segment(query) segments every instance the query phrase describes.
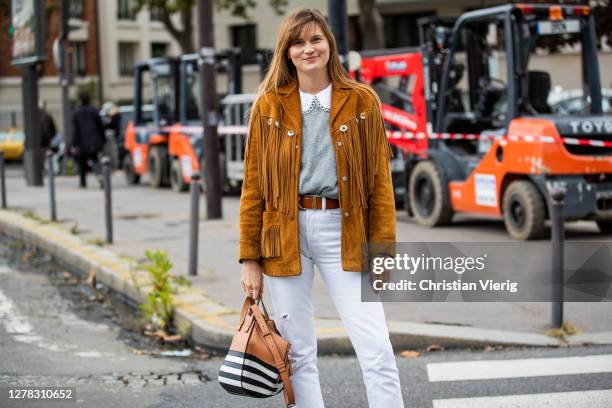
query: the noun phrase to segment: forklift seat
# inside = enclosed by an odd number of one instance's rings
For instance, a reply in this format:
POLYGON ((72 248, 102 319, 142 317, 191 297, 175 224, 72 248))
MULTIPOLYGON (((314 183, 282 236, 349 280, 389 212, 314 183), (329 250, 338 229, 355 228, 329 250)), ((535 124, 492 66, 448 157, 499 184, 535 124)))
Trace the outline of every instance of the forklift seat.
POLYGON ((551 88, 551 78, 549 73, 544 71, 528 71, 528 89, 529 103, 536 112, 542 114, 549 114, 553 111, 547 101, 551 88))

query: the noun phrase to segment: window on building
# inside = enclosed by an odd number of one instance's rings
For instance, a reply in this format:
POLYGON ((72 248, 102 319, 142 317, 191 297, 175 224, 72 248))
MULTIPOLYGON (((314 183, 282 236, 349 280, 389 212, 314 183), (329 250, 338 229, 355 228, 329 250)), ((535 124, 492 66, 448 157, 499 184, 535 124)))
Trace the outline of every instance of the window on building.
POLYGON ((162 10, 161 7, 153 5, 151 5, 150 10, 150 21, 161 21, 162 10))
POLYGON ((151 57, 155 58, 160 57, 164 57, 167 55, 168 45, 167 43, 152 43, 151 46, 151 57))
POLYGON ((71 63, 72 65, 73 73, 79 76, 86 76, 86 46, 85 42, 72 42, 72 48, 71 63))
POLYGON ((386 48, 404 47, 411 46, 419 46, 419 37, 417 20, 423 17, 434 16, 436 12, 423 12, 421 13, 399 14, 383 15, 383 23, 385 35, 385 43, 386 48))
POLYGON ((69 4, 70 10, 70 17, 74 18, 81 19, 83 18, 84 6, 84 1, 82 0, 70 0, 69 4))
POLYGON ((135 20, 134 4, 134 0, 118 0, 117 7, 117 18, 127 20, 135 20))
POLYGON ((231 37, 232 46, 241 48, 243 50, 252 50, 256 48, 256 24, 248 24, 246 25, 238 25, 230 27, 231 37))
POLYGON ((119 51, 119 74, 122 76, 133 76, 133 71, 135 56, 135 51, 136 47, 134 43, 120 42, 118 47, 119 51))

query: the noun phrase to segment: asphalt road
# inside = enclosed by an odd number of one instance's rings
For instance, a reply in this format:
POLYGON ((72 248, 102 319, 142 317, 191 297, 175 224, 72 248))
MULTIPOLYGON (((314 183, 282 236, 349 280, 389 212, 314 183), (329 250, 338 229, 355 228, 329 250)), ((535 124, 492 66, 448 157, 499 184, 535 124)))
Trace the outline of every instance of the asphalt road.
MULTIPOLYGON (((6 239, 0 239, 0 392, 0 407, 71 407, 267 407, 282 406, 282 397, 256 401, 226 394, 215 379, 223 357, 205 350, 193 351, 189 358, 163 357, 159 353, 173 350, 139 334, 134 312, 101 287, 96 291, 55 265, 45 256, 6 239), (6 397, 8 388, 36 386, 75 387, 77 403, 9 401, 6 397)), ((511 349, 420 352, 417 358, 397 357, 406 407, 460 408, 545 407, 600 408, 612 406, 612 346, 551 349, 511 349)), ((320 356, 319 364, 323 392, 328 407, 367 407, 359 364, 354 356, 320 356)), ((186 346, 179 344, 174 349, 184 350, 186 346)))

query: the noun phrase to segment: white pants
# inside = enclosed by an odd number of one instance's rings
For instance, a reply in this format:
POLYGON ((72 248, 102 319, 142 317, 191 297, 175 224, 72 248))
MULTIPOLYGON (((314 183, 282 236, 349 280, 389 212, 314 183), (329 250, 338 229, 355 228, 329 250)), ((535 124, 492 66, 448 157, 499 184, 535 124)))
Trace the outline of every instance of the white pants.
POLYGON ((368 398, 369 407, 402 408, 403 404, 398 372, 390 340, 382 303, 378 302, 361 302, 361 272, 342 271, 341 260, 341 209, 328 210, 299 210, 300 253, 302 267, 301 276, 275 277, 265 276, 264 291, 271 295, 277 326, 282 335, 291 343, 290 356, 293 373, 291 377, 296 399, 296 408, 324 408, 317 365, 317 341, 315 331, 313 307, 311 294, 314 276, 314 265, 316 264, 351 340, 361 367, 368 398))

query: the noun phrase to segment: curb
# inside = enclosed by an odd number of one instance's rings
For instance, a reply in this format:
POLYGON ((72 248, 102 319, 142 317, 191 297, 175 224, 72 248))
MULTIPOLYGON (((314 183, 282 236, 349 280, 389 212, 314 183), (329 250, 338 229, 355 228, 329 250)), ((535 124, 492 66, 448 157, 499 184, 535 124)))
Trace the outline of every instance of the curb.
MULTIPOLYGON (((88 243, 64 230, 55 223, 31 219, 9 210, 0 210, 0 232, 46 251, 58 262, 72 272, 87 275, 94 272, 97 281, 126 297, 128 301, 137 304, 144 302, 149 288, 147 273, 136 268, 134 263, 126 260, 109 250, 88 243)), ((542 334, 523 332, 483 329, 440 324, 428 324, 397 321, 389 321, 390 338, 395 350, 418 349, 434 344, 447 348, 505 346, 557 347, 567 345, 612 344, 612 332, 586 333, 568 337, 565 342, 542 334)), ((195 343, 219 350, 227 350, 231 342, 235 326, 239 318, 239 311, 228 307, 199 289, 180 286, 174 300, 176 327, 189 327, 188 333, 195 343)), ((351 343, 339 320, 315 318, 318 343, 319 354, 354 354, 351 343)))

